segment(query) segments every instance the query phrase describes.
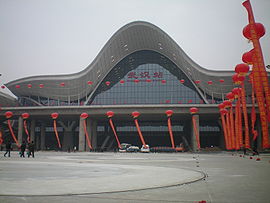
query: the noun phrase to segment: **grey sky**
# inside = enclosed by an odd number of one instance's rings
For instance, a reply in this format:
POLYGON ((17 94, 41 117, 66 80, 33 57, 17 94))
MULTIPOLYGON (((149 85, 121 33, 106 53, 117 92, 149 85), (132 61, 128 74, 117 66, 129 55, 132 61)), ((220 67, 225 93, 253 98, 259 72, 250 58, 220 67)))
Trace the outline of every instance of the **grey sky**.
MULTIPOLYGON (((242 28, 247 24, 248 20, 246 11, 242 5, 243 0, 0 0, 0 74, 0 85, 19 78, 34 75, 75 73, 85 68, 90 64, 104 45, 116 31, 127 23, 138 20, 148 21, 159 27, 172 37, 181 48, 198 64, 208 69, 217 70, 234 70, 234 66, 241 62, 242 54, 251 49, 251 45, 242 35, 242 28)), ((263 23, 266 29, 266 34, 261 40, 266 65, 270 63, 270 0, 251 0, 256 21, 263 23)))

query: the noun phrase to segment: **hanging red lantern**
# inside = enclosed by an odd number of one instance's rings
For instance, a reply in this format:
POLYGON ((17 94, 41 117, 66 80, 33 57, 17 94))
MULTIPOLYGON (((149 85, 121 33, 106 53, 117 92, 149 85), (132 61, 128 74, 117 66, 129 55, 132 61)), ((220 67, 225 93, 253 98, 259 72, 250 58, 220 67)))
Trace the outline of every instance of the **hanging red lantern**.
POLYGON ((92 85, 94 83, 91 81, 87 81, 88 86, 89 85, 92 85))
POLYGON ((24 113, 21 115, 23 119, 28 119, 30 115, 28 114, 30 113, 24 113))
POLYGON ((114 112, 112 111, 108 111, 106 114, 108 117, 109 118, 113 117, 114 116, 114 112))
POLYGON ((145 81, 149 83, 153 81, 151 79, 147 79, 147 80, 145 81))
POLYGON ((64 87, 65 85, 65 83, 63 82, 59 84, 61 85, 59 86, 64 87))
MULTIPOLYGON (((257 34, 258 39, 262 37, 262 35, 263 37, 265 33, 265 29, 263 25, 264 24, 259 23, 255 23, 255 30, 257 34)), ((251 24, 249 24, 243 28, 243 33, 244 37, 250 40, 252 39, 251 34, 251 24)))
POLYGON ((108 87, 109 86, 111 82, 110 81, 106 81, 105 83, 108 87))
POLYGON ((227 110, 223 108, 224 109, 220 109, 220 113, 224 115, 228 113, 228 110, 227 110))
POLYGON ((234 83, 239 85, 242 84, 245 78, 244 76, 240 76, 240 75, 236 73, 236 75, 235 73, 232 77, 232 79, 234 83))
POLYGON ((3 89, 5 89, 5 86, 3 85, 0 87, 3 89))
POLYGON ((59 114, 55 112, 51 114, 52 119, 57 119, 59 115, 59 114))
POLYGON ((166 84, 166 80, 161 80, 162 85, 163 84, 166 84))
POLYGON ((211 81, 206 82, 209 84, 207 85, 212 85, 214 83, 211 81))
POLYGON ((140 82, 140 80, 136 79, 134 81, 136 84, 140 82))
POLYGON ((180 82, 181 83, 183 84, 185 81, 184 79, 181 79, 180 82))
POLYGON ((198 84, 202 81, 199 80, 195 80, 195 83, 198 84))
POLYGON ((124 80, 120 80, 120 84, 124 84, 126 82, 124 80))
POLYGON ((219 81, 220 83, 224 83, 224 79, 220 79, 219 81))
POLYGON ((16 89, 20 88, 20 85, 16 85, 15 88, 18 88, 16 89))
POLYGON ((136 118, 140 116, 140 113, 137 111, 136 111, 132 112, 133 119, 134 118, 136 118))
POLYGON ((32 84, 28 84, 27 86, 28 88, 32 88, 32 84))
POLYGON ((193 114, 199 113, 198 112, 198 108, 194 107, 191 107, 190 109, 190 113, 193 114))
POLYGON ((41 88, 44 88, 44 84, 39 84, 40 89, 41 88))
POLYGON ((218 106, 219 109, 224 109, 225 107, 226 106, 222 103, 221 102, 218 106))
POLYGON ((243 62, 248 64, 251 65, 252 63, 252 58, 254 53, 254 49, 253 49, 249 51, 244 53, 242 56, 242 60, 243 62))
POLYGON ((232 102, 228 100, 226 100, 222 103, 225 105, 225 108, 231 107, 232 106, 232 102))
POLYGON ((236 99, 238 96, 241 92, 241 88, 233 88, 233 90, 232 91, 236 99))
POLYGON ((80 116, 81 118, 86 119, 87 119, 89 115, 86 113, 82 113, 80 116))
POLYGON ((166 113, 168 117, 172 116, 173 112, 174 113, 172 110, 168 110, 164 113, 166 113))
POLYGON ((233 99, 234 101, 234 94, 231 92, 230 92, 226 94, 226 98, 232 101, 233 99))
POLYGON ((8 119, 12 117, 13 115, 14 114, 10 111, 6 111, 8 112, 5 112, 5 117, 8 119))
POLYGON ((238 64, 237 66, 236 64, 235 71, 235 72, 239 74, 239 76, 245 76, 248 72, 249 70, 249 66, 246 64, 238 64))

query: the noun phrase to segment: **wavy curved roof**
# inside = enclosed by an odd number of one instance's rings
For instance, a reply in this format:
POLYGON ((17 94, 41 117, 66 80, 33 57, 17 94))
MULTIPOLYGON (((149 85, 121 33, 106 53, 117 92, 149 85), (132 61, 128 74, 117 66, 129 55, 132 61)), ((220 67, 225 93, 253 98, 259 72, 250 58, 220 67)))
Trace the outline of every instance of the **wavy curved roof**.
POLYGON ((175 63, 192 81, 201 80, 202 82, 196 85, 201 89, 210 95, 213 93, 227 92, 231 91, 233 85, 230 77, 235 73, 232 71, 220 71, 208 70, 195 63, 177 44, 171 37, 159 28, 149 22, 137 21, 128 24, 119 29, 109 40, 90 65, 80 72, 72 74, 60 75, 47 75, 27 77, 12 81, 5 85, 18 97, 27 96, 35 96, 48 97, 54 99, 69 100, 76 100, 84 97, 92 93, 113 67, 124 58, 137 51, 144 50, 153 50, 165 56, 175 63), (222 78, 226 81, 222 84, 218 81, 222 78), (208 85, 207 81, 213 81, 214 85, 208 85), (88 85, 86 81, 92 81, 93 85, 88 85), (38 84, 44 84, 44 88, 40 88, 38 84), (62 87, 59 84, 64 82, 66 86, 62 87), (27 87, 28 83, 32 84, 32 88, 27 87), (16 88, 16 85, 20 85, 20 88, 16 88))

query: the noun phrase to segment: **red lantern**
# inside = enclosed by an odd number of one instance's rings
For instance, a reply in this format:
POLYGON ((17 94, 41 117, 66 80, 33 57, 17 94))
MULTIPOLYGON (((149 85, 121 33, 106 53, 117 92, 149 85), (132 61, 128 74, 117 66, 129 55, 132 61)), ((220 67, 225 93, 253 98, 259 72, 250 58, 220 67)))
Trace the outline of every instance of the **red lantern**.
POLYGON ((141 81, 137 79, 134 80, 135 83, 139 83, 141 81))
POLYGON ((172 116, 173 113, 175 113, 171 110, 167 110, 166 113, 168 117, 172 116))
POLYGON ((242 60, 243 62, 248 64, 251 65, 252 63, 252 58, 254 53, 254 49, 253 49, 249 51, 244 53, 242 56, 242 60))
POLYGON ((239 93, 240 95, 241 89, 242 88, 233 88, 233 90, 232 91, 235 97, 238 97, 239 93))
POLYGON ((134 118, 136 118, 140 116, 140 113, 136 111, 132 112, 133 119, 134 118))
POLYGON ((218 105, 219 109, 224 109, 225 107, 226 106, 222 103, 221 103, 218 105))
POLYGON ((199 80, 195 80, 195 83, 198 84, 202 81, 199 80))
POLYGON ((59 114, 55 112, 56 113, 52 113, 51 115, 52 119, 57 119, 59 115, 59 114))
POLYGON ((87 119, 89 115, 86 113, 82 113, 80 116, 81 118, 86 119, 87 119))
POLYGON ((212 85, 214 83, 211 81, 206 82, 209 84, 207 85, 212 85))
POLYGON ((114 112, 112 111, 108 111, 106 114, 108 117, 109 118, 113 117, 114 116, 114 112))
POLYGON ((219 81, 220 83, 224 83, 224 79, 220 79, 219 81))
POLYGON ((22 116, 23 119, 28 119, 30 115, 28 114, 30 113, 23 113, 22 116))
POLYGON ((166 80, 161 80, 162 85, 163 84, 166 84, 166 80))
POLYGON ((228 110, 227 110, 223 108, 224 109, 220 109, 220 113, 224 115, 228 113, 228 110))
POLYGON ((242 84, 245 78, 244 76, 241 76, 236 73, 236 75, 235 73, 232 77, 233 82, 236 84, 242 84))
POLYGON ((88 86, 89 85, 92 85, 94 83, 91 81, 87 81, 88 86))
POLYGON ((227 100, 226 99, 223 103, 225 106, 225 108, 231 107, 232 105, 231 101, 227 100))
POLYGON ((235 71, 235 72, 239 74, 239 76, 245 76, 248 72, 249 70, 249 66, 246 64, 238 64, 237 66, 236 64, 235 71))
MULTIPOLYGON (((255 23, 255 30, 257 34, 258 39, 262 37, 265 33, 265 29, 263 25, 264 24, 259 23, 255 23)), ((244 37, 250 40, 252 39, 251 34, 251 26, 249 23, 248 25, 244 27, 243 32, 244 37)))
POLYGON ((18 88, 16 89, 20 88, 20 85, 16 85, 15 88, 18 88))
POLYGON ((27 86, 28 88, 32 88, 32 84, 28 84, 27 86))
POLYGON ((63 82, 59 84, 61 85, 59 86, 64 87, 65 85, 65 83, 63 82))
POLYGON ((181 83, 183 84, 185 81, 184 79, 181 79, 180 82, 181 83))
POLYGON ((198 108, 194 107, 191 107, 190 109, 190 113, 193 114, 199 113, 198 112, 198 108))
POLYGON ((7 119, 11 118, 13 115, 14 114, 10 111, 6 111, 8 112, 5 112, 5 115, 7 119))
POLYGON ((110 81, 106 81, 105 83, 108 87, 110 85, 110 81))
POLYGON ((39 86, 40 88, 44 88, 44 84, 40 84, 39 86))
POLYGON ((5 89, 5 86, 3 85, 0 87, 3 89, 5 89))
POLYGON ((230 92, 226 94, 226 98, 230 100, 233 100, 235 95, 231 92, 230 92))
POLYGON ((124 80, 120 80, 120 84, 124 84, 126 82, 124 80))
POLYGON ((149 83, 153 81, 151 79, 147 79, 147 80, 145 81, 149 83))

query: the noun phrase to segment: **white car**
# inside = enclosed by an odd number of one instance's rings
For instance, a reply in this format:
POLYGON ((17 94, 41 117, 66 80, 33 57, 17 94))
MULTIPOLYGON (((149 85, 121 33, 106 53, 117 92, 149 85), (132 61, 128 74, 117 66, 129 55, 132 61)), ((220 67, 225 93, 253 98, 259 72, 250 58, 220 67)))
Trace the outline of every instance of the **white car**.
POLYGON ((149 145, 145 145, 145 148, 143 145, 141 148, 141 152, 148 153, 150 152, 150 148, 149 145))

